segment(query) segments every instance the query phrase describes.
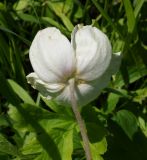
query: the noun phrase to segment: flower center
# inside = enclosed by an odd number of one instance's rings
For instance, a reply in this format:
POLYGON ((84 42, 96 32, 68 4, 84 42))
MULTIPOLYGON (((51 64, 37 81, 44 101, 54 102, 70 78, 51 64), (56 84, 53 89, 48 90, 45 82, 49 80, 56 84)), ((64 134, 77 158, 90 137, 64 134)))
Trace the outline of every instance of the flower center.
POLYGON ((70 80, 73 79, 74 79, 75 85, 84 84, 88 83, 84 80, 83 79, 79 79, 77 75, 77 71, 75 71, 75 73, 74 71, 72 75, 71 73, 71 76, 67 78, 66 77, 66 81, 68 84, 70 80))

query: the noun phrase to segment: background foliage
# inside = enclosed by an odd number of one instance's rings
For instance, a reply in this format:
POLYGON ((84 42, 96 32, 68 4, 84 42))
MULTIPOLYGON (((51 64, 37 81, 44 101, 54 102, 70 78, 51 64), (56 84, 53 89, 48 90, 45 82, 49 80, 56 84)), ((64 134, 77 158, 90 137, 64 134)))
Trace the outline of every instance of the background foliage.
POLYGON ((83 148, 77 124, 70 108, 59 106, 51 101, 47 101, 41 97, 39 93, 31 88, 27 85, 25 76, 32 71, 28 56, 30 44, 38 30, 50 26, 54 26, 58 28, 70 39, 70 34, 74 25, 79 23, 88 24, 92 24, 100 29, 107 34, 112 44, 114 52, 122 51, 123 55, 122 64, 119 71, 116 76, 113 76, 109 87, 104 90, 99 97, 81 110, 82 115, 85 120, 91 144, 91 149, 94 160, 147 160, 147 154, 146 150, 147 146, 147 103, 146 99, 147 95, 147 14, 146 10, 147 6, 147 0, 88 0, 84 1, 80 0, 1 0, 0 3, 0 160, 85 160, 83 148))

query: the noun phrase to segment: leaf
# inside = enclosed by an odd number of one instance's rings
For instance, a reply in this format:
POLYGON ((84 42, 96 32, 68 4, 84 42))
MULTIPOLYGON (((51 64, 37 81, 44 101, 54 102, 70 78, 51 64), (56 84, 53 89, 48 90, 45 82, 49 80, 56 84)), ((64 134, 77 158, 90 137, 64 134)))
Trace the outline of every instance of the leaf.
POLYGON ((9 124, 5 115, 0 115, 0 126, 9 126, 9 124))
POLYGON ((145 88, 136 90, 134 93, 136 93, 136 94, 133 99, 134 102, 139 102, 137 103, 142 104, 143 101, 146 100, 147 96, 147 87, 145 88))
POLYGON ((147 140, 144 136, 140 131, 136 133, 133 139, 133 141, 128 138, 125 133, 122 129, 116 122, 112 121, 109 118, 109 135, 107 136, 108 148, 108 149, 104 156, 104 159, 116 160, 143 160, 147 159, 147 155, 146 151, 147 145, 147 140))
POLYGON ((17 108, 18 107, 13 106, 15 105, 9 104, 8 108, 9 107, 8 115, 10 119, 13 123, 13 128, 16 129, 20 136, 24 136, 27 131, 33 130, 29 124, 30 123, 27 123, 23 117, 19 112, 17 108))
POLYGON ((30 46, 31 42, 18 34, 3 26, 0 26, 0 30, 13 35, 20 39, 21 40, 27 45, 30 46))
POLYGON ((2 3, 0 1, 0 10, 6 10, 6 6, 2 3))
POLYGON ((63 113, 67 115, 72 117, 73 116, 73 112, 71 107, 67 106, 69 107, 65 106, 63 106, 58 104, 54 101, 53 100, 49 100, 45 98, 42 96, 41 97, 41 98, 49 108, 55 112, 63 114, 61 113, 63 113))
POLYGON ((22 104, 21 106, 17 106, 17 108, 13 106, 9 106, 9 111, 8 113, 10 117, 13 121, 13 126, 23 138, 25 134, 29 132, 33 132, 36 134, 33 134, 33 133, 26 137, 27 138, 24 142, 24 145, 22 149, 22 152, 27 155, 30 155, 31 153, 36 154, 40 153, 36 159, 40 159, 44 157, 52 157, 50 158, 45 158, 45 160, 52 159, 61 160, 60 157, 61 156, 63 160, 67 159, 71 160, 71 156, 73 148, 72 146, 73 140, 73 129, 75 126, 75 122, 73 119, 73 117, 69 117, 68 115, 52 113, 45 110, 39 107, 28 104, 22 104), (47 154, 46 156, 46 152, 47 150, 47 154))
POLYGON ((103 160, 102 156, 107 150, 107 142, 105 138, 106 134, 106 130, 103 126, 99 119, 99 114, 101 114, 99 110, 95 107, 90 106, 86 106, 82 108, 82 115, 85 121, 86 125, 87 132, 89 139, 91 145, 90 146, 92 154, 94 160, 103 160))
POLYGON ((60 14, 60 17, 66 27, 69 31, 72 31, 74 27, 72 23, 69 19, 70 18, 66 18, 68 17, 63 14, 60 14))
POLYGON ((124 5, 126 13, 128 25, 128 32, 131 33, 134 31, 135 25, 136 22, 134 21, 136 21, 135 18, 132 6, 130 0, 124 0, 123 3, 124 1, 124 5))
POLYGON ((105 114, 109 114, 113 112, 115 110, 116 106, 119 101, 120 98, 125 98, 126 100, 131 99, 132 99, 132 96, 128 95, 127 90, 121 89, 109 88, 104 89, 108 92, 110 92, 109 97, 108 95, 106 107, 103 107, 102 110, 105 114))
POLYGON ((45 150, 43 150, 40 155, 35 158, 34 160, 54 160, 50 157, 49 156, 45 150))
POLYGON ((147 123, 140 115, 138 118, 139 126, 146 138, 147 138, 147 123))
POLYGON ((25 155, 40 154, 41 153, 43 149, 42 149, 40 144, 38 140, 37 141, 37 136, 35 132, 31 132, 27 135, 26 135, 23 145, 21 149, 22 154, 25 155))
POLYGON ((107 100, 107 107, 108 108, 104 109, 104 113, 107 114, 111 113, 115 108, 119 100, 120 96, 116 94, 112 93, 110 93, 107 100))
POLYGON ((72 160, 73 144, 73 131, 72 126, 69 126, 69 128, 65 130, 57 129, 52 130, 50 133, 50 134, 55 141, 56 145, 57 144, 61 157, 62 160, 72 160))
POLYGON ((4 40, 4 36, 0 35, 0 42, 1 56, 0 55, 1 63, 8 65, 7 66, 7 71, 9 68, 10 65, 11 67, 10 56, 9 51, 9 47, 5 39, 4 40))
MULTIPOLYGON (((140 65, 131 67, 128 68, 129 81, 129 85, 130 84, 134 82, 147 75, 147 70, 146 66, 145 66, 141 64, 140 65)), ((115 85, 115 87, 121 87, 125 85, 124 80, 123 82, 122 76, 119 72, 116 76, 115 85)))
POLYGON ((92 2, 101 14, 108 22, 108 24, 110 24, 121 37, 123 37, 121 31, 120 33, 120 29, 116 26, 118 25, 114 25, 116 24, 112 21, 112 19, 107 13, 100 5, 96 0, 92 0, 92 2))
POLYGON ((136 0, 136 3, 134 11, 135 19, 139 14, 141 9, 145 1, 146 0, 136 0))
POLYGON ((1 133, 0 136, 0 152, 12 155, 16 156, 17 155, 17 151, 16 147, 11 144, 1 133))
POLYGON ((63 107, 58 106, 54 101, 50 100, 47 99, 42 96, 41 97, 41 98, 49 108, 53 110, 55 112, 61 112, 61 111, 63 107))
POLYGON ((96 160, 103 160, 102 156, 99 154, 98 153, 99 150, 103 150, 106 151, 107 149, 107 144, 106 139, 103 139, 100 143, 92 144, 90 145, 92 156, 93 159, 96 160))
POLYGON ((114 24, 109 16, 106 12, 99 4, 96 0, 92 0, 93 3, 102 15, 113 27, 114 25, 114 24))
POLYGON ((35 102, 34 101, 24 89, 14 81, 10 79, 9 78, 8 83, 16 94, 21 98, 19 99, 21 99, 25 102, 23 103, 28 103, 34 105, 35 105, 35 102))
POLYGON ((14 2, 13 8, 14 10, 19 11, 25 9, 27 6, 28 8, 29 2, 29 0, 21 0, 17 1, 15 4, 14 2))
POLYGON ((63 8, 63 13, 67 15, 67 14, 71 12, 73 8, 74 2, 73 0, 65 0, 63 8))
POLYGON ((24 13, 19 13, 18 15, 22 20, 34 23, 40 23, 38 19, 34 16, 24 13))
POLYGON ((26 104, 22 104, 16 107, 12 105, 9 105, 9 109, 8 113, 10 117, 13 121, 13 127, 20 133, 24 133, 28 131, 34 131, 34 129, 39 131, 40 127, 47 132, 48 132, 53 128, 65 128, 75 123, 73 117, 71 117, 65 114, 59 114, 53 113, 34 105, 26 104))
POLYGON ((72 23, 68 17, 67 17, 63 11, 64 6, 63 3, 59 2, 56 2, 56 3, 48 1, 47 3, 51 10, 53 10, 54 13, 61 19, 63 23, 69 31, 72 31, 74 27, 72 23))
POLYGON ((137 132, 138 129, 137 120, 135 116, 132 112, 125 110, 120 110, 120 112, 119 110, 113 118, 113 120, 117 122, 117 123, 123 130, 126 134, 131 140, 133 139, 133 135, 137 132))
POLYGON ((64 160, 64 159, 68 160, 72 160, 73 145, 73 130, 68 130, 61 136, 63 137, 62 142, 58 143, 59 144, 59 148, 61 148, 61 152, 62 158, 64 160))
POLYGON ((5 97, 6 97, 9 102, 15 105, 16 103, 16 106, 19 102, 20 104, 20 101, 18 97, 14 92, 9 84, 5 78, 2 72, 0 70, 0 93, 5 97))
POLYGON ((93 159, 96 160, 103 160, 102 156, 100 155, 103 155, 107 150, 107 142, 105 138, 106 133, 104 128, 103 127, 98 125, 99 124, 90 123, 86 123, 86 124, 88 135, 90 142, 90 147, 92 154, 93 159))

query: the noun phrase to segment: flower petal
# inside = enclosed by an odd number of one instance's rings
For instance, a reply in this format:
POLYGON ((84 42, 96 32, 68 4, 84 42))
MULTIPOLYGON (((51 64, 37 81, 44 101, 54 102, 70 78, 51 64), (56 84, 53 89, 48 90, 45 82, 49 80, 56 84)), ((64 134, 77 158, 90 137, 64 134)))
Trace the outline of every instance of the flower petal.
MULTIPOLYGON (((75 90, 75 95, 77 102, 79 106, 83 106, 87 104, 91 101, 95 99, 105 87, 107 87, 111 79, 111 76, 117 72, 120 66, 121 58, 121 57, 120 53, 115 53, 117 54, 112 54, 111 62, 110 63, 106 71, 98 78, 96 80, 85 83, 83 83, 76 85, 75 90)), ((57 101, 65 105, 69 105, 71 104, 70 99, 70 91, 69 86, 66 86, 62 91, 55 99, 57 101)))
POLYGON ((71 41, 76 41, 71 43, 74 44, 74 45, 76 52, 77 66, 77 70, 78 78, 81 79, 88 81, 94 80, 95 79, 101 76, 106 70, 109 65, 111 58, 111 51, 112 53, 111 45, 106 35, 96 28, 91 26, 85 26, 81 27, 81 25, 73 37, 74 39, 71 41))
POLYGON ((59 83, 55 83, 51 84, 53 83, 50 84, 46 83, 40 79, 39 78, 36 73, 32 72, 34 73, 29 73, 31 74, 27 75, 26 79, 27 78, 28 83, 30 83, 32 87, 36 89, 45 97, 50 98, 54 97, 62 91, 62 89, 66 86, 63 84, 59 83))
POLYGON ((103 74, 102 76, 101 76, 97 79, 86 84, 82 84, 78 85, 78 89, 76 93, 78 98, 78 104, 81 106, 88 104, 88 103, 96 98, 105 87, 107 87, 111 79, 111 76, 116 73, 119 69, 121 62, 121 57, 120 52, 118 53, 112 54, 111 62, 110 63, 107 69, 103 74))
POLYGON ((71 45, 67 38, 63 35, 61 33, 59 30, 53 27, 51 27, 42 30, 38 32, 33 41, 31 46, 29 56, 30 54, 31 65, 32 63, 33 68, 36 73, 43 81, 51 83, 54 82, 62 82, 66 80, 66 78, 70 77, 74 71, 75 67, 75 59, 73 50, 71 45))
MULTIPOLYGON (((94 94, 94 87, 92 85, 86 84, 80 84, 82 85, 75 86, 75 94, 74 92, 78 105, 79 106, 83 106, 95 98, 94 96, 93 98, 93 95, 97 95, 97 93, 94 94)), ((57 102, 67 106, 71 106, 71 98, 70 94, 71 96, 69 85, 65 87, 63 91, 62 91, 60 95, 57 96, 54 100, 57 102)))

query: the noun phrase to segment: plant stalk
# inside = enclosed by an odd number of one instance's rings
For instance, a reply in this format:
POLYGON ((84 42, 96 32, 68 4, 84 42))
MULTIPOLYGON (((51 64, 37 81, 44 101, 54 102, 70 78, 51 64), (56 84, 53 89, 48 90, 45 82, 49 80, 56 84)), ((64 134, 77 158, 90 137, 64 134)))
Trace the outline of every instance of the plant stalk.
POLYGON ((92 158, 90 150, 89 140, 87 134, 87 132, 84 121, 83 120, 79 111, 76 99, 74 93, 75 81, 76 80, 73 79, 69 80, 70 90, 71 97, 71 101, 72 109, 76 118, 77 122, 78 123, 82 138, 83 142, 83 147, 85 152, 86 158, 86 160, 92 160, 92 158))

